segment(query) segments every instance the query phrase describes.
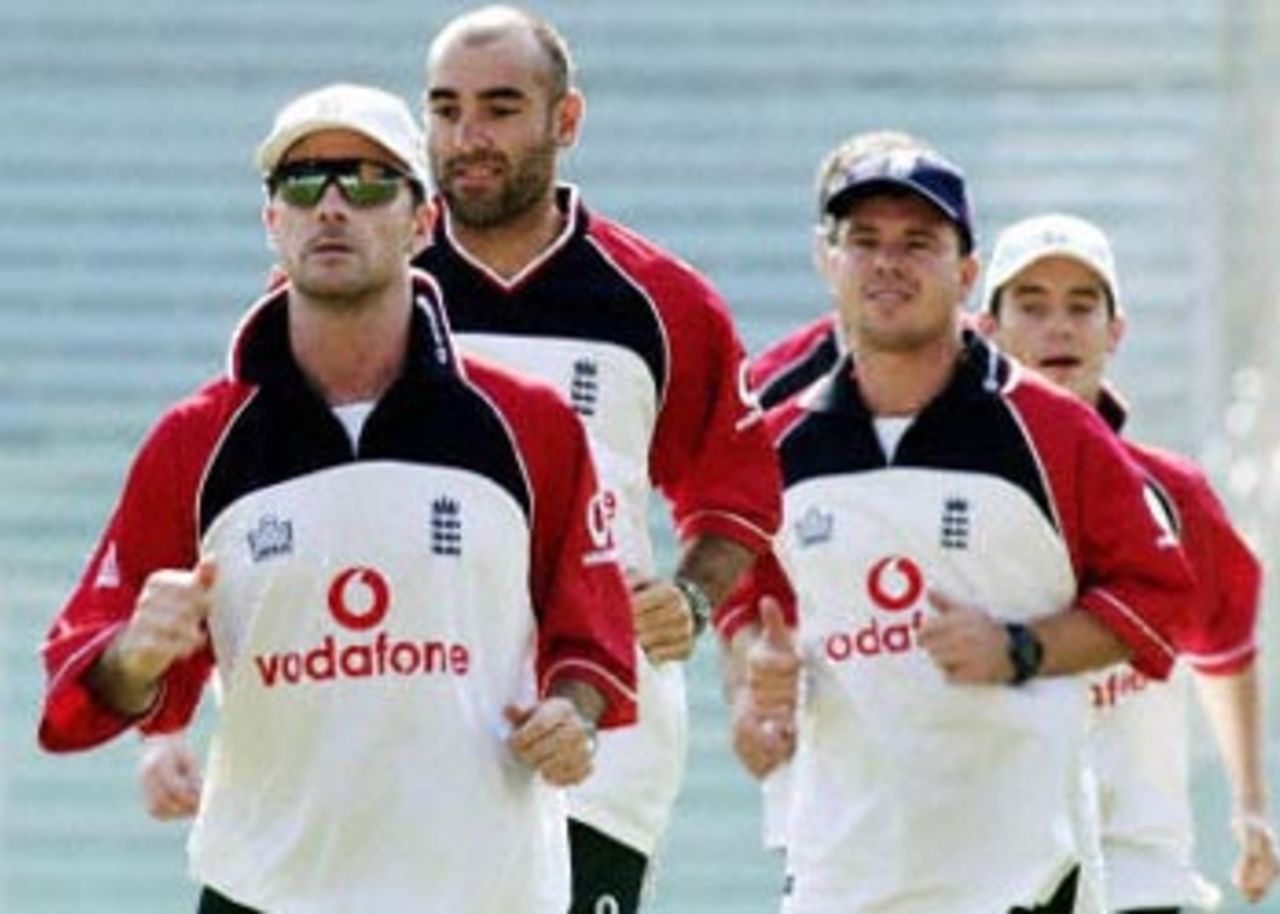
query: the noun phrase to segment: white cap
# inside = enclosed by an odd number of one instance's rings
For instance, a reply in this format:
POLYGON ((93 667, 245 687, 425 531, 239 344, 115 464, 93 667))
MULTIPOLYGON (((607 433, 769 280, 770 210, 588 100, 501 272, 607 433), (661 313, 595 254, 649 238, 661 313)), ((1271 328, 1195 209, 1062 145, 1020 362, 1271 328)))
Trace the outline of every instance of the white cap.
POLYGON ((335 84, 299 96, 279 111, 269 135, 256 151, 255 162, 265 176, 273 172, 288 149, 304 137, 320 131, 334 129, 349 130, 362 135, 381 146, 404 165, 424 190, 427 186, 423 136, 405 102, 396 95, 372 87, 349 84, 335 84))
POLYGON ((1096 225, 1079 217, 1058 213, 1049 213, 1028 218, 1008 226, 997 238, 985 282, 981 305, 983 311, 991 313, 1001 287, 1028 266, 1047 257, 1060 256, 1075 260, 1094 271, 1108 287, 1114 312, 1121 313, 1120 294, 1111 245, 1105 233, 1096 225))

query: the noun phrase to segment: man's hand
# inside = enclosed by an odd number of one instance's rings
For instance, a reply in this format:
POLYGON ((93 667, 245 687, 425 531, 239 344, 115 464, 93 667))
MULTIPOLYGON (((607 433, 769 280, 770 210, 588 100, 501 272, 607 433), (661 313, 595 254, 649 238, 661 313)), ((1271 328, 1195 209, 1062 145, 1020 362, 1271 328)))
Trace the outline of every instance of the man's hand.
POLYGON ((800 654, 777 601, 771 597, 763 597, 760 602, 761 628, 744 652, 740 676, 731 690, 731 733, 734 752, 752 777, 761 778, 794 754, 800 671, 801 667, 800 654))
POLYGON ((121 713, 134 716, 145 712, 155 699, 160 679, 174 663, 187 659, 205 647, 208 637, 205 621, 212 605, 211 592, 216 574, 216 565, 211 558, 202 558, 192 570, 162 569, 152 573, 145 582, 133 614, 90 672, 89 683, 102 700, 121 713))
POLYGON ((649 660, 654 663, 687 659, 693 651, 695 640, 695 628, 693 616, 683 594, 670 582, 658 580, 642 580, 631 578, 632 607, 636 638, 649 660))
POLYGON ((540 773, 546 782, 554 786, 565 787, 580 783, 591 773, 594 742, 592 727, 581 715, 569 699, 561 697, 548 697, 525 709, 509 704, 503 711, 513 730, 507 741, 510 748, 523 762, 540 773))
POLYGON ((138 767, 139 782, 145 807, 149 815, 158 820, 165 821, 193 817, 198 810, 202 781, 199 764, 181 733, 150 736, 144 739, 138 767))
POLYGON ((918 633, 918 641, 950 684, 1007 684, 1013 680, 1014 670, 1008 651, 1008 636, 1004 626, 979 608, 961 603, 937 591, 929 590, 927 599, 937 611, 936 615, 926 620, 918 633))
POLYGON ((1239 854, 1233 872, 1232 881, 1243 897, 1251 903, 1255 903, 1263 899, 1274 881, 1280 873, 1280 851, 1274 830, 1266 820, 1256 815, 1243 815, 1236 820, 1233 828, 1239 848, 1239 854))
POLYGON ((764 718, 771 718, 780 723, 792 724, 797 710, 801 659, 793 634, 787 625, 780 606, 773 597, 763 597, 760 602, 761 631, 759 637, 751 645, 746 654, 746 685, 754 711, 764 718))
POLYGON ((750 775, 761 780, 778 766, 790 759, 795 750, 795 727, 793 722, 762 716, 753 708, 749 699, 744 693, 731 710, 731 730, 733 751, 750 775))

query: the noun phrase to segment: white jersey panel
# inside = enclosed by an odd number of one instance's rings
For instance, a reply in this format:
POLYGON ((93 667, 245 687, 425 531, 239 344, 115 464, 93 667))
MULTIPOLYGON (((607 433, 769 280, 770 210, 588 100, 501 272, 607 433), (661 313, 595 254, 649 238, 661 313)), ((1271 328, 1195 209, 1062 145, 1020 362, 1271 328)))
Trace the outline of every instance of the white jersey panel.
MULTIPOLYGON (((602 485, 616 495, 618 508, 612 524, 622 566, 647 578, 655 573, 653 547, 648 528, 649 456, 658 410, 653 376, 643 360, 630 349, 597 340, 462 332, 455 335, 462 350, 525 373, 555 387, 575 409, 584 422, 602 485)), ((569 792, 572 816, 650 855, 667 823, 676 798, 687 751, 687 713, 683 663, 653 664, 638 650, 637 668, 639 717, 636 726, 600 732, 593 776, 569 792)))
POLYGON ((653 552, 648 528, 649 456, 657 415, 654 378, 643 360, 630 349, 598 340, 461 332, 455 337, 462 350, 488 359, 507 368, 523 372, 552 386, 577 412, 587 430, 601 483, 616 493, 620 504, 613 524, 622 566, 650 576, 654 570, 653 552))
POLYGON ((1010 620, 1027 620, 1065 608, 1073 600, 1077 585, 1062 539, 1026 492, 994 476, 892 467, 856 475, 818 476, 788 487, 780 554, 798 597, 801 640, 808 672, 787 835, 791 892, 783 908, 789 914, 849 914, 853 912, 983 914, 1045 899, 1079 860, 1078 817, 1086 709, 1084 683, 1079 677, 1035 679, 1021 687, 948 685, 916 640, 916 631, 930 612, 924 593, 931 587, 1010 620))
POLYGON ((1106 871, 1107 897, 1118 908, 1188 906, 1212 909, 1220 900, 1220 892, 1197 872, 1194 863, 1194 820, 1190 802, 1187 692, 1189 676, 1180 665, 1167 683, 1150 680, 1126 664, 1117 665, 1089 677, 1094 720, 1089 754, 1098 779, 1098 806, 1106 871))
POLYGON ((563 797, 535 777, 505 746, 504 706, 533 699, 535 623, 528 596, 529 521, 509 492, 473 472, 434 466, 372 461, 340 466, 256 491, 232 504, 208 530, 202 548, 236 571, 218 576, 210 625, 223 693, 201 807, 189 846, 195 878, 252 907, 280 914, 348 914, 359 909, 387 914, 508 914, 512 911, 563 914, 569 894, 563 797))

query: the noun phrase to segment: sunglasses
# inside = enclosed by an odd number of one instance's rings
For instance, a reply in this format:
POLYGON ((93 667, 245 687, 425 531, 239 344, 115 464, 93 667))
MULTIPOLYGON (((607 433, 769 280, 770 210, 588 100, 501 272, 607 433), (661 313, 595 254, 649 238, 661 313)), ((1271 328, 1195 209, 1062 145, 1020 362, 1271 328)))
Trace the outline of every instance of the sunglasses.
POLYGON ((395 198, 403 181, 412 180, 403 172, 382 163, 360 159, 335 159, 331 160, 300 160, 283 165, 270 175, 266 181, 268 192, 279 197, 289 205, 302 208, 312 208, 319 203, 330 183, 335 183, 346 201, 356 208, 373 208, 387 203, 395 198))

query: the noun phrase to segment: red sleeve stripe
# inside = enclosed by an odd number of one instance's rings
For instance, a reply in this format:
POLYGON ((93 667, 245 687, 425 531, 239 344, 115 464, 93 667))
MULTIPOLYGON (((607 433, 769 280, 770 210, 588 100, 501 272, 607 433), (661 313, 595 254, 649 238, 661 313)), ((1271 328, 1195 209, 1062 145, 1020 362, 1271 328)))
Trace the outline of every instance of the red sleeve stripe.
POLYGON ((1258 649, 1257 641, 1252 637, 1247 641, 1228 650, 1205 654, 1185 651, 1182 656, 1199 672, 1212 673, 1226 673, 1238 671, 1257 655, 1258 649))
MULTIPOLYGON (((1091 588, 1085 596, 1095 596, 1105 601, 1114 612, 1105 615, 1118 615, 1131 631, 1138 634, 1149 643, 1170 667, 1177 654, 1172 645, 1150 626, 1142 616, 1126 603, 1104 588, 1091 588)), ((1142 652, 1149 655, 1151 652, 1142 652)))
POLYGON ((712 510, 704 510, 693 513, 684 519, 678 531, 681 539, 687 539, 702 532, 714 532, 722 534, 754 552, 758 553, 768 548, 772 541, 772 534, 751 521, 737 515, 722 511, 712 510))
POLYGON ((637 697, 635 690, 603 666, 590 660, 575 658, 566 658, 551 665, 544 674, 539 689, 539 694, 547 694, 551 684, 561 678, 568 679, 578 678, 571 674, 575 671, 582 671, 588 673, 590 678, 603 683, 633 704, 637 697))

